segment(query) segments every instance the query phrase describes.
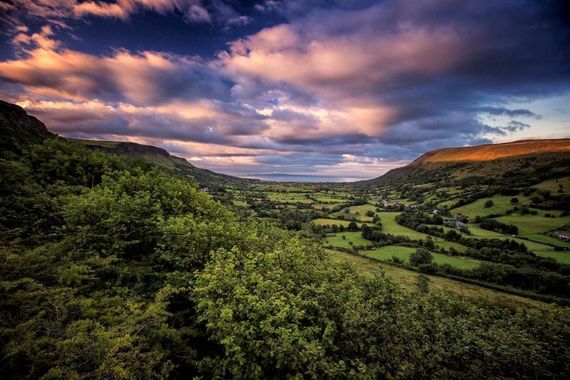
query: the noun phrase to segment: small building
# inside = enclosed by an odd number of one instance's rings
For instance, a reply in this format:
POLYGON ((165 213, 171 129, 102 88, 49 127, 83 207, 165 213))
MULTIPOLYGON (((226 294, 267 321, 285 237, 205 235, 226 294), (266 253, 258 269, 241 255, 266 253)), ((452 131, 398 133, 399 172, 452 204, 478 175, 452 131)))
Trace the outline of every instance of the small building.
POLYGON ((551 235, 559 239, 563 240, 570 241, 570 232, 566 231, 555 231, 551 233, 551 235))

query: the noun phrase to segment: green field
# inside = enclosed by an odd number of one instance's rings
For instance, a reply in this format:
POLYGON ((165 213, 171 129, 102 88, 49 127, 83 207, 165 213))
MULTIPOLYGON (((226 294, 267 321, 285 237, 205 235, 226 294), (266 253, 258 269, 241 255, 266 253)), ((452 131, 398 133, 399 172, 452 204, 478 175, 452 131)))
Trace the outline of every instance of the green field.
MULTIPOLYGON (((392 259, 392 257, 396 257, 404 262, 409 263, 409 256, 416 251, 417 248, 400 246, 386 246, 371 250, 363 251, 363 254, 376 259, 384 261, 388 261, 392 259)), ((479 266, 479 262, 475 260, 462 257, 453 256, 449 256, 437 253, 433 253, 434 262, 441 265, 446 264, 461 269, 472 269, 479 266)))
POLYGON ((495 196, 479 199, 466 205, 452 209, 450 213, 455 214, 459 213, 467 216, 471 219, 475 218, 477 215, 484 217, 491 215, 505 215, 508 210, 516 206, 520 207, 520 206, 529 202, 529 198, 521 195, 514 196, 494 195, 495 196), (494 203, 493 207, 486 208, 484 203, 491 199, 494 203), (511 204, 511 198, 518 198, 519 202, 518 204, 511 204))
POLYGON ((241 207, 247 207, 249 206, 247 202, 243 200, 241 200, 236 199, 231 202, 236 206, 241 207))
MULTIPOLYGON (((465 283, 443 277, 428 275, 429 281, 429 285, 430 291, 445 291, 454 293, 470 299, 479 300, 483 300, 503 305, 508 305, 518 309, 525 309, 544 308, 546 304, 532 299, 485 288, 475 285, 465 283)), ((347 262, 353 265, 362 272, 372 276, 377 275, 382 273, 399 284, 405 289, 409 291, 415 291, 417 287, 418 272, 409 270, 373 259, 335 250, 327 250, 334 260, 340 262, 347 262)))
POLYGON ((331 217, 335 218, 342 217, 349 220, 354 219, 365 222, 370 222, 374 217, 366 216, 366 212, 371 211, 376 213, 376 206, 370 204, 366 204, 362 205, 352 206, 348 207, 332 214, 331 213, 331 217), (348 210, 348 212, 345 211, 348 210))
POLYGON ((570 265, 570 251, 557 251, 550 250, 546 251, 535 251, 535 254, 539 256, 552 258, 557 261, 563 264, 570 265))
POLYGON ((555 246, 567 248, 570 248, 570 242, 564 241, 547 235, 539 234, 533 234, 529 235, 528 239, 532 239, 532 241, 541 243, 548 244, 555 246))
POLYGON ((292 193, 284 192, 267 192, 266 194, 269 200, 273 202, 284 203, 313 203, 314 201, 308 198, 309 193, 296 193, 290 192, 292 193))
MULTIPOLYGON (((347 227, 350 223, 350 221, 327 218, 317 218, 319 219, 314 219, 312 222, 318 225, 341 225, 347 227)), ((359 226, 363 225, 362 224, 357 222, 358 227, 359 226)))
POLYGON ((487 238, 491 239, 510 240, 514 240, 525 245, 529 250, 534 251, 541 251, 553 249, 554 248, 544 244, 519 238, 515 238, 509 235, 501 234, 496 232, 483 229, 475 225, 470 224, 468 227, 471 232, 473 237, 487 238))
POLYGON ((550 231, 561 227, 570 223, 570 216, 562 217, 548 218, 542 215, 508 215, 497 218, 500 222, 516 225, 519 229, 519 234, 522 236, 526 236, 550 231))
POLYGON ((330 246, 350 249, 354 246, 372 246, 371 242, 363 238, 362 238, 360 230, 355 232, 340 232, 333 235, 325 238, 325 245, 330 246), (343 240, 343 236, 345 237, 343 240))
POLYGON ((423 240, 427 239, 429 235, 422 233, 416 231, 400 225, 396 222, 395 217, 401 213, 399 212, 395 212, 383 211, 376 214, 380 217, 380 221, 382 224, 383 232, 394 235, 405 236, 415 240, 423 240))
POLYGON ((570 224, 570 216, 563 217, 549 218, 542 215, 510 215, 497 218, 496 219, 502 222, 516 225, 519 229, 519 236, 535 241, 554 245, 562 247, 570 247, 570 243, 559 240, 543 234, 570 224))
POLYGON ((549 180, 545 181, 533 186, 536 190, 549 191, 553 195, 568 194, 570 191, 570 177, 564 177, 562 178, 549 180))
POLYGON ((350 197, 337 195, 336 193, 331 194, 321 193, 315 193, 310 196, 315 200, 320 203, 343 203, 348 201, 350 197))

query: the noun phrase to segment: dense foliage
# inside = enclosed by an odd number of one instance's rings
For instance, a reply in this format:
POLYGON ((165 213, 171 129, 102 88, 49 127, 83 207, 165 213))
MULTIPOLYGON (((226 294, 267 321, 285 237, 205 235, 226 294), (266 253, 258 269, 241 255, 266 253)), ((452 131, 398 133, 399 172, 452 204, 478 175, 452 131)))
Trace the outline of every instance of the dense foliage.
POLYGON ((256 221, 242 220, 199 190, 188 180, 164 170, 91 151, 59 139, 28 147, 24 153, 0 160, 0 230, 2 246, 0 252, 0 378, 183 378, 195 376, 207 378, 483 378, 487 377, 566 378, 570 375, 570 315, 565 308, 545 307, 539 311, 523 311, 472 302, 444 294, 407 293, 382 276, 361 276, 350 267, 333 262, 319 247, 293 234, 256 221))

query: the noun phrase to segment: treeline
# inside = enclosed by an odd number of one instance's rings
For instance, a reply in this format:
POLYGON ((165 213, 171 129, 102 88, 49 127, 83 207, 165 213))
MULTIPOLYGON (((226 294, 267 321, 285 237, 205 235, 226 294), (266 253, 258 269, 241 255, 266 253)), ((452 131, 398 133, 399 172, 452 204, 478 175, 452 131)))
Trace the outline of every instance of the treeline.
POLYGON ((0 306, 0 378, 363 378, 566 378, 570 377, 569 312, 565 309, 546 306, 524 312, 443 294, 406 293, 383 276, 362 276, 349 266, 335 263, 320 248, 291 233, 261 222, 242 220, 196 188, 192 182, 142 162, 128 163, 117 157, 91 151, 59 139, 51 139, 40 145, 29 147, 24 154, 0 159, 0 306))
POLYGON ((517 226, 500 222, 494 219, 490 219, 486 218, 481 220, 479 224, 479 228, 480 227, 487 230, 493 231, 504 234, 517 235, 518 233, 518 228, 517 226))

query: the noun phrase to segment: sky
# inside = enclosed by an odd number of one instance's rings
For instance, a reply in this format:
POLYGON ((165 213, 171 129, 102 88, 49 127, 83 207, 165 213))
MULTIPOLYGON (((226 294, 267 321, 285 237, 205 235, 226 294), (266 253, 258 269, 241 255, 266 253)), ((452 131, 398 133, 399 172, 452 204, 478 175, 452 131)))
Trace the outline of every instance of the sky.
POLYGON ((266 0, 248 1, 226 0, 9 0, 0 2, 0 99, 17 103, 44 122, 50 130, 65 137, 136 142, 158 146, 201 167, 232 175, 273 180, 348 181, 376 177, 432 149, 538 138, 570 137, 570 9, 566 1, 352 0, 266 0))

